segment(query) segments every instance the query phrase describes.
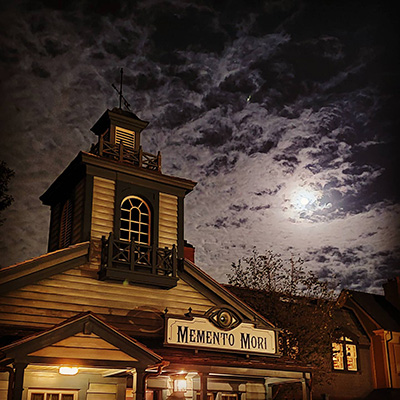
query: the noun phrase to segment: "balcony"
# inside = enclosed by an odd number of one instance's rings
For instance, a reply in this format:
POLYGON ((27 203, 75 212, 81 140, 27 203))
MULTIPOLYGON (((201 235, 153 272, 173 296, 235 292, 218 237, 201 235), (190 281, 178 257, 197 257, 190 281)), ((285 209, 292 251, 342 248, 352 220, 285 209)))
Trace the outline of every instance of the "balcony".
POLYGON ((102 236, 101 264, 99 274, 100 280, 108 280, 125 281, 168 289, 177 285, 177 254, 175 244, 171 249, 145 245, 132 241, 117 240, 111 232, 109 237, 102 236))
POLYGON ((161 172, 161 155, 159 151, 157 155, 155 155, 143 151, 141 145, 137 151, 136 151, 130 147, 124 146, 122 140, 118 145, 104 140, 104 138, 100 135, 99 142, 91 147, 90 153, 94 154, 117 161, 126 163, 146 169, 154 171, 161 172))

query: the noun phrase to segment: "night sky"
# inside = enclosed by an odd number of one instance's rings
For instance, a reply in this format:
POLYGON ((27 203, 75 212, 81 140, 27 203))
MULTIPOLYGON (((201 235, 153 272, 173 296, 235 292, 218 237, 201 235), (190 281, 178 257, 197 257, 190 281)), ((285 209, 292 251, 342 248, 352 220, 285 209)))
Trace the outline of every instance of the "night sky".
POLYGON ((218 281, 225 282, 231 264, 254 248, 303 257, 307 267, 323 278, 335 276, 341 287, 377 292, 386 279, 400 273, 399 142, 399 43, 398 14, 385 1, 156 1, 68 1, 64 0, 22 1, 1 1, 0 32, 1 111, 0 116, 1 141, 0 156, 16 172, 10 188, 16 202, 2 215, 8 219, 0 229, 0 265, 4 266, 46 253, 50 210, 41 204, 39 197, 81 149, 87 152, 96 138, 89 130, 106 109, 118 106, 118 97, 110 84, 119 84, 119 68, 124 67, 124 94, 136 115, 151 123, 141 136, 144 151, 163 154, 163 173, 195 180, 198 184, 185 203, 185 238, 196 247, 196 263, 218 281))

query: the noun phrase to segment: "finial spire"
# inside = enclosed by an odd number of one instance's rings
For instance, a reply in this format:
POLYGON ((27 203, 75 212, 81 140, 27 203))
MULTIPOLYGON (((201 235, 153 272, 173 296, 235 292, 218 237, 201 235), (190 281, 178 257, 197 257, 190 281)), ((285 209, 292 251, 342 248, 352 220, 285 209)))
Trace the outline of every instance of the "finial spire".
POLYGON ((126 99, 124 97, 122 93, 123 83, 123 68, 121 68, 120 71, 120 89, 118 90, 113 83, 112 86, 117 92, 119 96, 119 109, 121 109, 122 101, 123 99, 124 105, 128 111, 132 111, 130 109, 130 105, 126 99))

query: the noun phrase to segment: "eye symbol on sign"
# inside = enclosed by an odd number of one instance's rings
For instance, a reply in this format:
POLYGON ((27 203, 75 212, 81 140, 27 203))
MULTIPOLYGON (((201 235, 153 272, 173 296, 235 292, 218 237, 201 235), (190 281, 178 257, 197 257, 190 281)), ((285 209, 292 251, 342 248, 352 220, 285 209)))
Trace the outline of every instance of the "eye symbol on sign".
POLYGON ((216 326, 221 329, 226 330, 230 330, 234 328, 239 325, 241 321, 239 317, 232 311, 227 309, 222 308, 220 309, 216 309, 212 310, 209 316, 209 320, 216 326))

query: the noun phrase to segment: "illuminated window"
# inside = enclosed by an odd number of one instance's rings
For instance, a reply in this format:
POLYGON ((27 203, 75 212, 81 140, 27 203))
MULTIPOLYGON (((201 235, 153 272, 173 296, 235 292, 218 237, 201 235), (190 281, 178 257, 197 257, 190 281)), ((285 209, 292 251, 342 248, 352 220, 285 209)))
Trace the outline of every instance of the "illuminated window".
POLYGON ((236 400, 238 399, 238 395, 233 393, 222 393, 221 396, 221 400, 236 400))
POLYGON ((120 239, 129 241, 133 240, 139 244, 150 245, 150 210, 148 206, 141 198, 134 196, 126 197, 122 202, 121 209, 120 239))
POLYGON ((33 389, 28 390, 28 400, 78 400, 78 390, 63 390, 33 389))
POLYGON ((333 362, 333 366, 334 370, 341 371, 358 371, 357 358, 357 349, 356 345, 353 340, 346 336, 342 336, 336 340, 332 344, 332 350, 333 354, 332 356, 333 362))

